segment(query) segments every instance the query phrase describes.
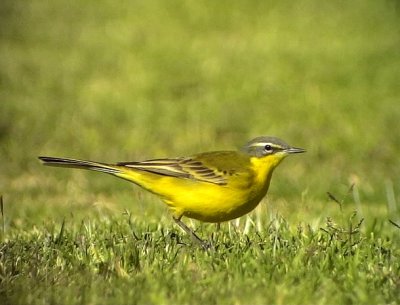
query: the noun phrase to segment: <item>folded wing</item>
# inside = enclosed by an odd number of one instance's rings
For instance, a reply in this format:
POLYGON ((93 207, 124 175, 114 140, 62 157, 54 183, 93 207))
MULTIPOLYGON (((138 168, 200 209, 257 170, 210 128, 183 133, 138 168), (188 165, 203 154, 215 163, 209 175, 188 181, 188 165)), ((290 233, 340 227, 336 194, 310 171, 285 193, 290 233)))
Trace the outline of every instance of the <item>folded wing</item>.
POLYGON ((215 168, 206 165, 202 162, 193 158, 173 158, 171 159, 156 159, 138 162, 123 162, 117 163, 118 166, 122 166, 148 172, 155 174, 173 177, 191 179, 214 184, 223 185, 227 183, 224 173, 215 168))

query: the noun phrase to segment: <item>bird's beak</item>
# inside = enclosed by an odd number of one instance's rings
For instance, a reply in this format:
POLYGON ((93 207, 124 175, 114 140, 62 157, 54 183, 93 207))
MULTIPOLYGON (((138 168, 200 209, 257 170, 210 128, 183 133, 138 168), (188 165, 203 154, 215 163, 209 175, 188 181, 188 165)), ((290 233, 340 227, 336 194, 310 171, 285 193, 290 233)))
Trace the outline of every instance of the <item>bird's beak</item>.
POLYGON ((284 150, 284 151, 289 154, 299 153, 303 153, 307 151, 306 150, 302 148, 290 147, 284 150))

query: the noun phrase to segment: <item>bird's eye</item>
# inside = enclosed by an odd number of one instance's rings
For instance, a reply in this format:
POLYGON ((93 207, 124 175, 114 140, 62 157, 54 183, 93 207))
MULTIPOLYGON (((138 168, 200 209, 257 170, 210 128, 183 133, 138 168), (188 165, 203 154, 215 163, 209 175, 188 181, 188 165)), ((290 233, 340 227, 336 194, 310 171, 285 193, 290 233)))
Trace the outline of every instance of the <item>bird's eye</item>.
POLYGON ((271 145, 267 144, 268 145, 265 145, 264 149, 268 152, 272 152, 272 150, 273 150, 271 145))

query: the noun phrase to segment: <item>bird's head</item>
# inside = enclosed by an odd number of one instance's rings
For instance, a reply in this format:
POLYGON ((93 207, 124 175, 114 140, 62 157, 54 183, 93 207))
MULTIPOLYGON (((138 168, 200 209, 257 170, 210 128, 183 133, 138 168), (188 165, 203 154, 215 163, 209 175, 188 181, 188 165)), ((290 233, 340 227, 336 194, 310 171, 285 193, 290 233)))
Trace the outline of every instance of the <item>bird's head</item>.
POLYGON ((290 154, 301 153, 305 152, 306 150, 301 148, 293 147, 289 145, 281 139, 274 137, 266 136, 262 136, 253 139, 246 144, 242 149, 242 151, 250 156, 251 158, 264 159, 268 160, 270 163, 274 163, 276 165, 280 163, 280 161, 290 154))

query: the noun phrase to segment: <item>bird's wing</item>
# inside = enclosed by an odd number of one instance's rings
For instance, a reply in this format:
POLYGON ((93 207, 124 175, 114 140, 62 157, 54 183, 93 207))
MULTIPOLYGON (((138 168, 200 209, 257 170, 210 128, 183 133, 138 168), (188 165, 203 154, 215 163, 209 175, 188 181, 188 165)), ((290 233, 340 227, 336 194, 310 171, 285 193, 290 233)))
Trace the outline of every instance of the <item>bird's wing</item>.
POLYGON ((173 177, 189 179, 221 185, 225 185, 227 182, 224 171, 220 171, 217 167, 207 165, 203 162, 195 157, 189 157, 185 158, 161 159, 156 159, 138 162, 121 162, 116 165, 122 166, 138 170, 149 172, 154 174, 173 177))

